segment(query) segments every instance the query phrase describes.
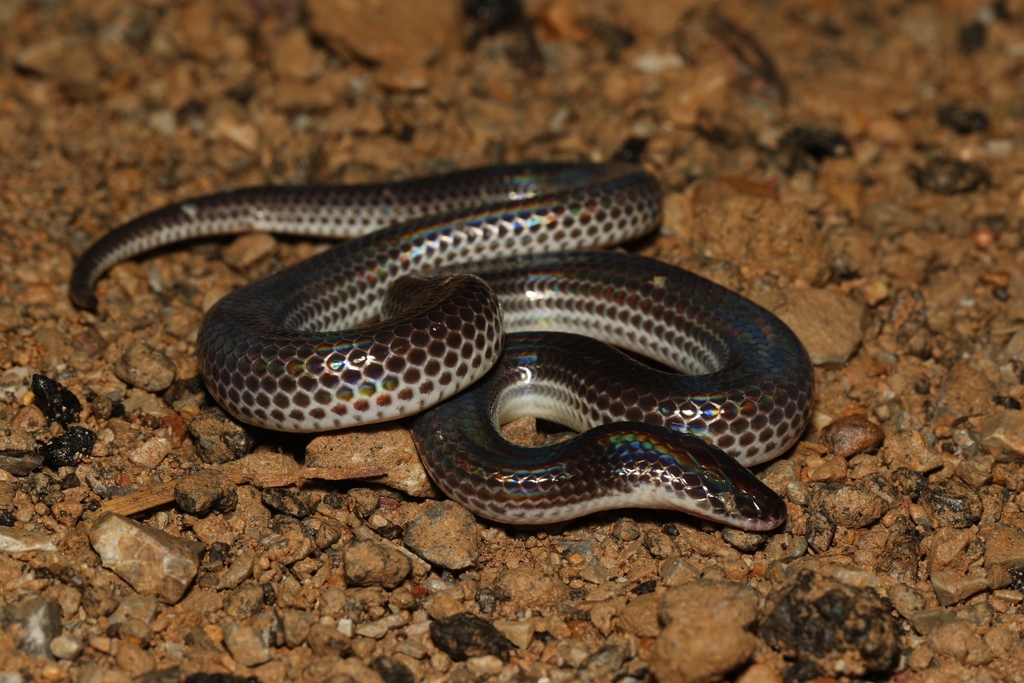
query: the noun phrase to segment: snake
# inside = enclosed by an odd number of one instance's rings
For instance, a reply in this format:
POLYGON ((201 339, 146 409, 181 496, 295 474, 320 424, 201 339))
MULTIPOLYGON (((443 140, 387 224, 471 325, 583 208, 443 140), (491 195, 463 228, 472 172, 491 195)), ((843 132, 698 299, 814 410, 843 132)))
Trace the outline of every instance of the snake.
POLYGON ((786 521, 786 503, 747 468, 776 458, 796 443, 809 420, 813 399, 813 367, 798 337, 778 317, 735 292, 673 265, 610 247, 633 241, 661 227, 662 201, 658 180, 637 164, 611 163, 532 163, 471 169, 395 182, 342 185, 245 187, 178 202, 131 220, 98 239, 77 261, 70 277, 69 297, 82 309, 97 309, 96 282, 112 265, 157 248, 189 240, 257 231, 345 240, 307 259, 235 290, 206 311, 195 343, 199 370, 211 395, 228 413, 246 424, 280 431, 312 433, 406 417, 428 475, 448 497, 487 520, 526 525, 566 521, 598 511, 626 508, 668 509, 749 531, 769 531, 786 521), (527 414, 557 422, 579 433, 568 440, 537 447, 513 444, 501 435, 500 425, 527 414))

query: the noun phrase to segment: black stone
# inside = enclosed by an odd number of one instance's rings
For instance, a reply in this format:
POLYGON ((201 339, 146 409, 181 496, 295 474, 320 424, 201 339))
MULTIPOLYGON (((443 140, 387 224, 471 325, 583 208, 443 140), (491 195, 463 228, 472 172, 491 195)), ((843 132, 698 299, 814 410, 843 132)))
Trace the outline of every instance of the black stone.
POLYGON ((961 134, 986 131, 989 127, 989 119, 983 112, 976 110, 971 110, 956 106, 942 107, 938 112, 938 122, 942 125, 948 127, 961 134))
POLYGON ((415 683, 415 678, 409 668, 400 662, 398 662, 386 656, 379 656, 371 662, 370 667, 387 683, 415 683))
POLYGON ((647 138, 630 137, 625 141, 620 149, 612 156, 616 160, 632 162, 638 162, 645 149, 648 142, 647 138))
POLYGON ((509 653, 513 646, 489 621, 468 613, 460 613, 447 618, 434 621, 430 624, 430 634, 435 645, 447 654, 455 661, 464 661, 470 657, 492 655, 504 661, 508 661, 509 653))
POLYGON ((98 436, 90 430, 79 426, 73 426, 64 434, 55 438, 39 449, 45 463, 54 468, 77 465, 83 457, 88 456, 92 451, 98 436))
POLYGON ((1017 399, 1011 396, 1000 396, 998 395, 994 397, 994 402, 998 405, 1013 410, 1022 410, 1022 403, 1017 399))
POLYGON ((960 29, 960 43, 965 52, 972 52, 981 49, 985 45, 987 34, 987 30, 984 24, 977 22, 973 22, 968 24, 960 29))
POLYGON ((376 530, 380 536, 388 540, 400 540, 404 535, 405 531, 403 527, 399 525, 389 524, 391 525, 386 525, 376 530))
POLYGON ((263 504, 274 511, 284 514, 297 519, 302 519, 308 517, 311 513, 309 508, 296 493, 288 489, 278 488, 268 488, 263 491, 261 496, 263 504))
POLYGON ((941 194, 947 195, 972 191, 980 185, 989 181, 989 177, 986 171, 977 165, 948 158, 936 158, 931 160, 922 169, 912 165, 908 171, 913 180, 922 188, 941 194))
POLYGON ((812 664, 819 675, 831 675, 830 664, 840 657, 863 671, 853 670, 849 675, 856 678, 876 678, 894 672, 899 665, 901 653, 897 625, 886 605, 873 589, 853 587, 809 571, 801 571, 793 581, 783 586, 774 606, 759 629, 759 633, 771 647, 801 664, 801 671, 808 672, 812 664))
POLYGON ((784 137, 781 143, 783 147, 794 147, 799 149, 819 160, 826 157, 838 157, 850 154, 851 148, 849 140, 840 132, 814 126, 802 126, 791 129, 784 137))
POLYGON ((187 676, 184 680, 184 683, 259 683, 259 679, 253 676, 247 677, 243 677, 227 674, 215 673, 211 674, 205 673, 198 673, 187 676))
POLYGON ((38 374, 33 374, 31 381, 31 387, 37 405, 47 418, 66 427, 73 423, 78 421, 82 407, 81 402, 72 392, 51 378, 38 374))
POLYGON ((465 15, 481 23, 484 32, 491 33, 510 27, 520 20, 523 16, 523 8, 520 0, 465 0, 464 5, 465 15))

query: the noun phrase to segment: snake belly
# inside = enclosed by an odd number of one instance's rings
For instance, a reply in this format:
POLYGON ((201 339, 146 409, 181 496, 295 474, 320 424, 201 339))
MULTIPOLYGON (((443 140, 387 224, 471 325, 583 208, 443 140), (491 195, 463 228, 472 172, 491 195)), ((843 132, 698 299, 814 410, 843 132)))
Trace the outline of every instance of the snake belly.
MULTIPOLYGON (((635 166, 614 163, 602 165, 534 165, 481 169, 394 184, 284 188, 252 188, 189 200, 143 216, 108 234, 85 253, 71 276, 71 297, 82 308, 96 307, 92 284, 114 263, 159 246, 191 238, 262 230, 304 235, 353 237, 315 257, 235 291, 213 306, 204 318, 197 342, 198 364, 210 393, 230 414, 249 424, 285 431, 319 431, 415 415, 453 396, 484 376, 500 358, 522 358, 522 346, 502 357, 502 331, 532 330, 580 333, 645 355, 689 376, 667 373, 677 385, 639 384, 616 395, 615 368, 596 370, 576 387, 591 405, 583 411, 596 421, 569 421, 569 427, 628 421, 629 427, 597 427, 578 437, 589 444, 575 453, 605 453, 605 469, 565 469, 566 458, 550 449, 536 449, 519 468, 509 442, 482 445, 480 430, 462 433, 462 455, 451 459, 451 447, 419 441, 429 473, 448 494, 485 518, 526 523, 566 519, 598 509, 627 506, 672 507, 744 528, 769 529, 785 520, 785 508, 774 493, 716 449, 725 448, 739 463, 754 464, 777 456, 795 442, 809 418, 813 389, 811 366, 799 341, 780 320, 743 298, 687 272, 636 255, 576 250, 621 243, 649 232, 660 224, 660 195, 655 179, 635 166), (622 450, 627 437, 649 445, 647 465, 622 450), (499 494, 515 471, 529 475, 512 495, 499 494), (535 486, 539 470, 547 471, 551 486, 535 486), (473 485, 454 481, 471 469, 473 485), (707 440, 678 439, 685 431, 707 440), (503 475, 480 475, 499 465, 503 475)), ((494 416, 481 425, 493 430, 494 416)))

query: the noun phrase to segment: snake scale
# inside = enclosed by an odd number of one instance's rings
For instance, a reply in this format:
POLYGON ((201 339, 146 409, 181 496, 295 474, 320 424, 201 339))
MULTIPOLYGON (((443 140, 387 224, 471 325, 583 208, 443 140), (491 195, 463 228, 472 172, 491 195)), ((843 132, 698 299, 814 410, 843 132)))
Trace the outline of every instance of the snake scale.
POLYGON ((243 287, 220 300, 205 315, 196 344, 200 370, 211 395, 234 417, 249 424, 284 431, 320 431, 411 416, 413 434, 427 471, 447 495, 486 519, 527 524, 567 520, 598 510, 626 507, 669 508, 749 530, 770 530, 785 521, 786 505, 745 467, 775 458, 795 443, 810 418, 814 378, 809 358, 793 332, 767 310, 695 274, 633 254, 593 249, 637 239, 661 225, 661 196, 656 180, 637 166, 615 162, 606 164, 534 164, 476 169, 403 182, 344 186, 253 187, 182 201, 135 219, 102 237, 79 260, 71 276, 70 298, 83 309, 98 306, 93 284, 113 264, 155 248, 189 239, 257 231, 348 239, 310 259, 243 287), (498 425, 525 414, 552 419, 581 433, 562 443, 533 449, 502 439, 498 425), (608 344, 651 358, 669 369, 646 366, 608 344))

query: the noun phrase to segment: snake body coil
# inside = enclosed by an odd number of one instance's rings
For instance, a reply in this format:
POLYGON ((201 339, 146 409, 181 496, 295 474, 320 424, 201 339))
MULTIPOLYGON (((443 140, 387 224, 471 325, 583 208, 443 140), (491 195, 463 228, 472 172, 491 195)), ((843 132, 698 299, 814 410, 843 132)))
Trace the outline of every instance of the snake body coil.
POLYGON ((196 346, 200 369, 211 393, 235 417, 250 424, 287 431, 319 431, 422 413, 412 427, 429 473, 448 495, 488 519, 529 523, 568 519, 596 510, 627 506, 672 508, 748 529, 771 529, 786 518, 779 498, 742 467, 776 457, 795 442, 809 418, 814 380, 806 353, 792 332, 774 316, 745 299, 686 271, 630 254, 575 250, 620 243, 647 233, 660 223, 660 195, 654 178, 631 165, 536 165, 475 170, 395 184, 332 187, 254 188, 194 199, 140 217, 103 237, 79 260, 71 279, 71 299, 84 308, 96 307, 91 285, 114 263, 155 247, 189 238, 257 231, 353 238, 310 259, 227 295, 206 314, 196 346), (497 421, 530 412, 585 432, 558 448, 522 449, 500 438, 497 421), (648 356, 686 375, 650 370, 592 339, 556 333, 579 333, 648 356), (536 333, 514 338, 502 353, 502 331, 536 333), (498 361, 498 367, 472 390, 444 403, 487 373, 498 361))

